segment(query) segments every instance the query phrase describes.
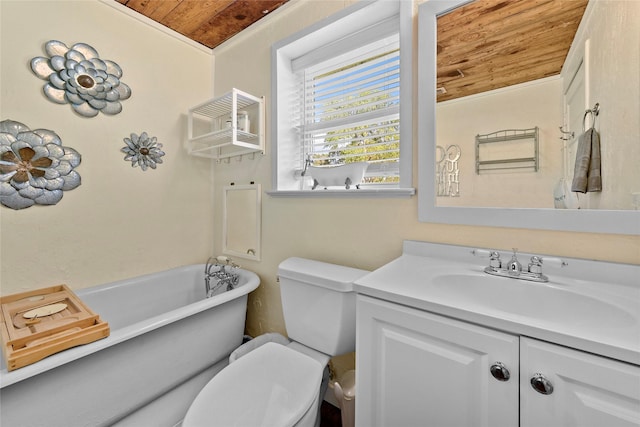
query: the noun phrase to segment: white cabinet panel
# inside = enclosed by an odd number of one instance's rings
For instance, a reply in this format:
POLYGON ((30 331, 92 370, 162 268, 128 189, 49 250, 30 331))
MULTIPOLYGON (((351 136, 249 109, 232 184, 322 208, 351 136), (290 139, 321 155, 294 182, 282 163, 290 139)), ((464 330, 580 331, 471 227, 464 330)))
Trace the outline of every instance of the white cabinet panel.
POLYGON ((361 427, 388 426, 406 427, 431 425, 441 427, 458 426, 518 426, 518 337, 410 308, 358 295, 357 316, 357 375, 358 393, 356 401, 356 424, 361 427), (499 381, 491 375, 490 368, 496 362, 501 362, 510 372, 510 381, 499 381))
POLYGON ((521 342, 521 427, 590 427, 621 427, 640 426, 640 367, 556 345, 522 337, 521 342), (553 393, 545 395, 538 392, 531 386, 531 378, 537 373, 542 374, 553 386, 553 393))

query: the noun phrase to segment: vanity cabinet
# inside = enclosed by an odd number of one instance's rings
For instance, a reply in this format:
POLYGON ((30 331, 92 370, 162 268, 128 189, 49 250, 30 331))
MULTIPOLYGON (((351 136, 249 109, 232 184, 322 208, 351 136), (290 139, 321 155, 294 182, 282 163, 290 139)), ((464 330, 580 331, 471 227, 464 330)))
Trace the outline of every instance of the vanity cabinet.
POLYGON ((396 304, 359 295, 357 303, 357 372, 356 424, 361 427, 416 426, 468 426, 481 427, 518 426, 518 337, 396 304), (500 362, 505 370, 504 381, 495 380, 489 368, 500 362))
POLYGON ((361 427, 384 426, 475 426, 549 427, 560 426, 636 426, 640 424, 640 367, 557 345, 492 329, 364 295, 357 295, 357 374, 356 425, 361 427))
POLYGON ((189 155, 217 159, 224 159, 259 152, 264 154, 265 144, 265 112, 264 97, 257 97, 234 88, 224 95, 208 101, 189 109, 188 114, 187 147, 189 155))
POLYGON ((520 395, 521 427, 578 426, 608 427, 621 426, 640 426, 640 367, 626 363, 557 345, 521 336, 520 343, 521 378, 520 395), (531 381, 537 374, 542 376, 554 387, 551 394, 541 394, 533 388, 531 381))

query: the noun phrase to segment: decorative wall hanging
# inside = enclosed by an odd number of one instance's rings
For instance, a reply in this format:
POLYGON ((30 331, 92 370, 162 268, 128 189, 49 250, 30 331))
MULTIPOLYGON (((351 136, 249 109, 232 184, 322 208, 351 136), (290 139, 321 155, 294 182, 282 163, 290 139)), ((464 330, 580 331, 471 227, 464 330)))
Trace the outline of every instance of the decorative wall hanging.
POLYGON ((132 167, 140 166, 143 171, 146 171, 148 166, 155 170, 157 164, 163 163, 161 157, 166 154, 161 149, 163 144, 157 143, 157 137, 151 137, 151 139, 145 131, 139 136, 133 132, 130 136, 130 138, 124 138, 126 146, 121 149, 121 151, 127 154, 124 158, 125 161, 132 161, 132 167))
POLYGON ((437 144, 436 149, 436 174, 437 196, 460 197, 459 178, 459 170, 458 161, 461 155, 461 148, 457 145, 450 145, 445 149, 437 144))
POLYGON ((54 205, 62 199, 64 190, 71 190, 81 185, 81 176, 73 169, 81 163, 81 155, 72 148, 62 146, 61 140, 55 132, 45 129, 37 129, 32 131, 24 124, 10 120, 0 121, 0 203, 5 206, 16 210, 27 208, 35 204, 44 205, 54 205))
POLYGON ((127 85, 120 81, 123 73, 119 65, 113 61, 100 59, 97 51, 90 45, 83 43, 78 43, 69 48, 63 42, 52 40, 45 44, 45 51, 49 57, 36 57, 31 60, 31 67, 34 73, 40 78, 47 81, 43 88, 44 94, 53 102, 60 104, 70 103, 74 111, 83 117, 94 117, 100 112, 109 115, 115 115, 122 111, 121 100, 127 100, 131 95, 131 90, 127 85))

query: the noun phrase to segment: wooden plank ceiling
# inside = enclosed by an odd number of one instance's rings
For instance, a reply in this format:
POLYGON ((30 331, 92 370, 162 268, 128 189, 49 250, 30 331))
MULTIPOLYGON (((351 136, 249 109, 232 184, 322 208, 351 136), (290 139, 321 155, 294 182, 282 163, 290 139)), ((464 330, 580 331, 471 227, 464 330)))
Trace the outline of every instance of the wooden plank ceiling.
MULTIPOLYGON (((438 18, 438 88, 444 88, 446 92, 438 95, 438 101, 453 99, 559 74, 585 9, 588 0, 478 0, 438 18)), ((183 35, 209 48, 214 48, 287 2, 289 0, 114 0, 183 35)))
POLYGON ((114 0, 159 23, 209 48, 214 48, 287 2, 289 0, 114 0))

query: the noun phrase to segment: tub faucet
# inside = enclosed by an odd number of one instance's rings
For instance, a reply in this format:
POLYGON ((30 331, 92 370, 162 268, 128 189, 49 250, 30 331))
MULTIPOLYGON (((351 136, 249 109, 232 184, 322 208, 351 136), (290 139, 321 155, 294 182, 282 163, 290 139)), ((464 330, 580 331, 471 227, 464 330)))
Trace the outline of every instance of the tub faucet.
POLYGON ((225 256, 219 256, 217 257, 210 257, 207 262, 205 268, 205 289, 207 298, 212 297, 218 289, 223 288, 223 291, 228 291, 234 289, 237 285, 239 281, 239 276, 237 270, 241 267, 229 258, 225 256))
POLYGON ((568 263, 559 258, 550 257, 532 256, 530 262, 525 270, 517 257, 517 248, 514 248, 511 260, 503 266, 499 252, 494 250, 486 251, 488 250, 475 249, 471 252, 476 256, 489 257, 489 265, 484 270, 485 273, 498 276, 507 277, 538 282, 549 282, 548 277, 542 273, 542 267, 545 262, 554 266, 561 267, 568 265, 568 263))

